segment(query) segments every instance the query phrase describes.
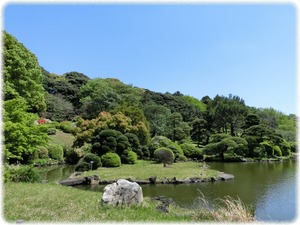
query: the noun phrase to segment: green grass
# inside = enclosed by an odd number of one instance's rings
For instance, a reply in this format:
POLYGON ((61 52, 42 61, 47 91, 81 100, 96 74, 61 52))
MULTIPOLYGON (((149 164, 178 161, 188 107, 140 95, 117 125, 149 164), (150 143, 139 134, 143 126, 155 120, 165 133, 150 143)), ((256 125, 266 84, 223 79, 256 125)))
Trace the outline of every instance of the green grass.
POLYGON ((49 135, 50 138, 49 143, 57 144, 63 146, 71 147, 73 144, 74 140, 74 136, 72 134, 66 133, 57 129, 55 135, 49 135))
POLYGON ((27 222, 92 222, 115 221, 128 222, 137 221, 157 222, 163 221, 187 221, 191 219, 184 210, 174 206, 170 209, 170 213, 166 214, 160 212, 155 209, 158 203, 150 201, 147 197, 141 206, 136 206, 128 207, 123 206, 115 207, 101 206, 100 201, 103 192, 94 192, 86 191, 54 184, 22 183, 6 183, 4 186, 4 196, 3 215, 5 220, 9 222, 14 222, 18 220, 24 220, 27 222))
MULTIPOLYGON (((217 206, 216 210, 210 210, 206 208, 202 204, 190 210, 180 208, 175 205, 169 206, 169 213, 163 213, 156 210, 156 206, 160 203, 151 201, 149 198, 145 198, 141 206, 121 206, 115 207, 104 206, 99 202, 102 196, 102 192, 93 192, 62 186, 56 184, 26 183, 4 183, 3 214, 4 219, 8 222, 14 223, 18 220, 23 220, 27 223, 40 222, 66 222, 70 223, 81 222, 208 222, 248 222, 253 221, 253 216, 251 213, 239 199, 225 198, 223 206, 217 206)), ((210 204, 202 196, 202 200, 208 205, 210 204)))
POLYGON ((85 176, 97 175, 103 180, 112 180, 121 178, 128 179, 126 178, 137 179, 147 179, 152 176, 156 176, 158 180, 165 178, 171 178, 175 177, 178 179, 185 179, 193 177, 208 178, 217 176, 218 171, 214 170, 203 168, 203 163, 191 162, 182 162, 174 163, 167 167, 163 167, 163 165, 156 163, 152 161, 146 161, 138 160, 136 164, 132 165, 128 165, 124 164, 119 167, 115 168, 109 168, 101 167, 96 170, 92 171, 87 171, 82 175, 85 176))

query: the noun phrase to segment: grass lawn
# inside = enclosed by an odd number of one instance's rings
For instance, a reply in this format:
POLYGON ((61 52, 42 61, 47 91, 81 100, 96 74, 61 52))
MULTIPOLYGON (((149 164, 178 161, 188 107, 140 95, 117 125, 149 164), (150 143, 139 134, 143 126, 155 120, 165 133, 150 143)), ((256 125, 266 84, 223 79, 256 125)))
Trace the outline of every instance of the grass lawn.
POLYGON ((100 201, 103 192, 93 192, 62 186, 55 184, 27 183, 6 183, 4 186, 3 217, 8 222, 15 222, 18 220, 25 220, 26 222, 103 222, 108 221, 112 222, 116 221, 121 222, 140 221, 155 222, 180 221, 182 222, 191 220, 191 218, 185 210, 174 206, 170 208, 170 213, 167 214, 159 212, 156 208, 157 203, 145 198, 142 206, 137 206, 127 207, 123 206, 115 207, 101 206, 100 201))
POLYGON ((122 178, 127 179, 127 178, 136 179, 147 179, 152 176, 156 176, 158 180, 165 178, 171 178, 175 177, 178 179, 184 179, 193 177, 208 178, 217 176, 218 171, 213 170, 203 167, 203 163, 195 162, 181 162, 175 163, 165 168, 162 164, 158 164, 152 161, 147 161, 139 160, 136 164, 132 165, 128 165, 124 164, 119 167, 115 168, 109 168, 101 167, 96 170, 84 172, 83 176, 98 175, 101 180, 110 180, 122 178))

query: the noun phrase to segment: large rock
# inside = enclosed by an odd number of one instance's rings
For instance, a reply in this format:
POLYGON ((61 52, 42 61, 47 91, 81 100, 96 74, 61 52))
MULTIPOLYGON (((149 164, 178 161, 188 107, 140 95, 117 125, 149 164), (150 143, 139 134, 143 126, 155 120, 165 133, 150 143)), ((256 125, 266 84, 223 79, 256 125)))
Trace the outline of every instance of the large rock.
POLYGON ((104 188, 104 192, 102 198, 102 203, 115 206, 118 205, 127 204, 125 205, 141 204, 143 200, 143 195, 142 188, 135 182, 130 182, 124 179, 119 179, 118 181, 108 185, 104 188))

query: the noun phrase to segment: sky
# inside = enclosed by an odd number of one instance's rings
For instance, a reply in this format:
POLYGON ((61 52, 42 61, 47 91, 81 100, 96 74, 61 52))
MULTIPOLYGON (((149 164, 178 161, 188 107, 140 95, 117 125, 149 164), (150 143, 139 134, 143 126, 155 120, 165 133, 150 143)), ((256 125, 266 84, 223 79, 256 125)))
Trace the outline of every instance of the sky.
POLYGON ((298 115, 296 102, 297 78, 296 19, 297 9, 295 5, 284 3, 248 4, 218 3, 210 4, 206 3, 188 4, 183 2, 179 4, 99 4, 34 4, 18 3, 14 4, 9 2, 2 7, 3 21, 2 28, 15 37, 37 56, 40 65, 50 72, 61 75, 67 72, 76 71, 84 74, 92 78, 116 78, 127 84, 163 93, 168 92, 173 93, 177 91, 200 99, 207 95, 212 98, 218 95, 228 96, 230 94, 237 95, 245 100, 246 105, 265 108, 271 107, 286 114, 294 113, 298 115))

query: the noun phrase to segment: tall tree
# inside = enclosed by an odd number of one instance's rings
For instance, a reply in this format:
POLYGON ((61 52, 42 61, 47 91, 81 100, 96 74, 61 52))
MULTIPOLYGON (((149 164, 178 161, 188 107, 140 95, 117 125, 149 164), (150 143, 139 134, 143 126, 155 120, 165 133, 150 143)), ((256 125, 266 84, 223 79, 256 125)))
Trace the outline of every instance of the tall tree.
POLYGON ((4 31, 3 33, 4 47, 3 51, 4 55, 3 59, 4 63, 3 69, 4 79, 4 100, 11 100, 16 98, 21 97, 27 102, 28 106, 28 111, 35 113, 39 113, 45 111, 46 107, 44 96, 44 90, 42 84, 42 74, 41 69, 38 63, 36 56, 32 53, 21 43, 15 38, 11 35, 4 31))
POLYGON ((248 110, 245 104, 244 100, 237 96, 234 96, 230 94, 229 97, 219 96, 217 95, 213 100, 211 104, 214 115, 215 123, 216 127, 222 131, 223 133, 227 133, 229 127, 231 136, 235 136, 237 131, 241 128, 243 122, 245 117, 247 114, 248 110))

